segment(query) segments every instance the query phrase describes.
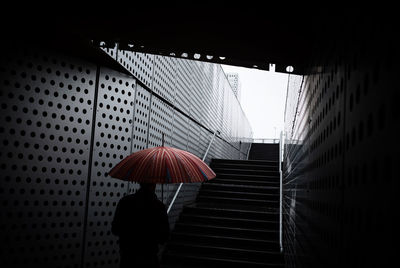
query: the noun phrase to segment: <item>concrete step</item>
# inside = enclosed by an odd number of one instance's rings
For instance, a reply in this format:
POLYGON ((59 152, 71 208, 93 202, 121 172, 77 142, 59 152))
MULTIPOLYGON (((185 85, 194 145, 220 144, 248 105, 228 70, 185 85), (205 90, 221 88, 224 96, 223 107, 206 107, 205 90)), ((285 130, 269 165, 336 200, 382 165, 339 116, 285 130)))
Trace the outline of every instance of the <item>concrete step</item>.
POLYGON ((220 209, 239 210, 244 210, 253 212, 270 213, 275 213, 279 212, 279 207, 258 206, 253 205, 241 204, 232 204, 228 202, 226 203, 218 203, 217 205, 212 203, 211 204, 206 202, 205 203, 198 201, 196 203, 196 207, 203 208, 207 208, 211 207, 220 209))
POLYGON ((223 197, 230 198, 245 199, 272 201, 279 201, 279 194, 269 193, 263 193, 243 192, 239 192, 240 189, 236 189, 236 191, 233 191, 227 190, 222 187, 219 189, 202 189, 199 194, 198 196, 207 197, 223 197))
POLYGON ((216 174, 229 174, 240 175, 238 174, 251 176, 255 175, 257 176, 272 177, 279 176, 279 171, 277 167, 275 170, 254 170, 231 167, 229 170, 228 168, 214 167, 213 170, 216 174))
POLYGON ((273 221, 259 220, 238 218, 217 216, 200 215, 182 214, 179 220, 183 223, 190 224, 210 224, 214 226, 223 227, 241 228, 259 230, 263 230, 267 229, 270 230, 274 230, 279 229, 279 218, 273 221))
POLYGON ((242 205, 259 207, 263 207, 278 208, 279 204, 279 200, 274 201, 264 200, 259 200, 240 198, 219 197, 203 196, 200 193, 196 200, 197 202, 206 203, 213 207, 218 207, 220 203, 221 204, 227 203, 233 205, 242 205))
POLYGON ((237 186, 253 186, 262 187, 266 189, 268 189, 267 188, 271 190, 271 193, 278 193, 279 195, 279 182, 264 181, 256 180, 252 180, 244 178, 234 178, 234 179, 227 177, 229 178, 216 178, 209 181, 204 184, 217 184, 219 185, 223 184, 232 186, 236 185, 237 186))
POLYGON ((241 160, 223 159, 212 159, 212 164, 221 163, 228 164, 232 164, 251 165, 255 165, 274 166, 278 166, 279 164, 278 159, 274 160, 276 161, 258 160, 241 160))
POLYGON ((226 209, 228 208, 221 209, 213 207, 199 207, 197 205, 185 207, 182 215, 194 215, 217 216, 231 218, 238 218, 246 220, 250 220, 273 221, 279 221, 279 214, 271 212, 265 212, 245 210, 235 209, 226 209))
MULTIPOLYGON (((201 186, 201 190, 203 191, 214 190, 218 191, 219 190, 223 191, 242 192, 257 193, 261 193, 268 194, 275 193, 275 188, 272 188, 272 192, 270 187, 256 186, 244 185, 224 184, 220 183, 216 182, 210 183, 205 183, 201 186)), ((270 186, 279 187, 279 183, 277 182, 275 183, 271 183, 269 184, 270 186)))
POLYGON ((210 166, 213 169, 221 168, 232 169, 239 169, 252 170, 271 171, 275 171, 279 169, 279 167, 278 163, 270 163, 261 165, 257 165, 250 163, 232 163, 228 162, 228 163, 221 162, 219 163, 211 163, 210 166))
POLYGON ((175 242, 168 245, 167 254, 185 254, 190 256, 209 257, 215 257, 240 261, 262 262, 266 264, 266 262, 279 264, 283 263, 283 258, 282 254, 278 251, 274 251, 258 250, 247 249, 243 247, 236 248, 229 245, 225 246, 219 246, 203 245, 188 243, 179 243, 175 242))
POLYGON ((225 237, 240 238, 249 238, 266 240, 273 241, 278 241, 279 237, 279 233, 278 230, 263 230, 243 228, 223 227, 210 224, 200 224, 202 223, 194 224, 189 224, 178 222, 175 226, 175 230, 180 232, 193 233, 207 235, 216 235, 225 237))
POLYGON ((174 230, 171 236, 171 241, 180 242, 184 243, 189 241, 196 244, 202 245, 221 246, 225 246, 229 245, 238 248, 243 247, 247 249, 259 250, 260 249, 271 251, 279 251, 279 240, 268 240, 257 238, 253 238, 229 237, 220 235, 202 234, 193 233, 174 230))

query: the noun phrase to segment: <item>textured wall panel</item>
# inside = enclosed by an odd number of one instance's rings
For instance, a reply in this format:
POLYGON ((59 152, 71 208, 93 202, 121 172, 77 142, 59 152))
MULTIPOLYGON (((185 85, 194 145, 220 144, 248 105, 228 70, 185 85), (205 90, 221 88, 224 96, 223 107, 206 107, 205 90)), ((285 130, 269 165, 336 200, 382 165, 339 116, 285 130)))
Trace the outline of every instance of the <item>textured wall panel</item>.
POLYGON ((160 95, 172 103, 175 97, 176 82, 177 68, 177 58, 164 57, 160 56, 155 56, 154 72, 153 91, 160 95))
POLYGON ((0 188, 1 218, 1 262, 0 267, 22 267, 31 265, 37 267, 79 267, 81 260, 86 190, 90 149, 90 142, 96 68, 92 65, 76 60, 38 51, 10 51, 6 53, 3 49, 0 64, 0 101, 1 105, 0 122, 0 133, 1 147, 0 154, 1 184, 0 188))
POLYGON ((176 106, 187 114, 189 114, 191 105, 191 86, 192 82, 191 71, 190 67, 192 64, 190 61, 178 59, 177 62, 176 88, 174 104, 176 106))
POLYGON ((186 150, 188 149, 188 134, 189 128, 188 130, 189 124, 189 119, 178 112, 174 111, 173 124, 172 145, 174 147, 175 147, 179 149, 186 150))
POLYGON ((153 73, 154 65, 154 55, 147 54, 127 51, 122 50, 118 50, 117 61, 126 69, 132 74, 134 75, 136 79, 145 84, 148 88, 152 88, 153 73))
MULTIPOLYGON (((101 48, 102 50, 115 60, 117 59, 117 46, 115 43, 112 48, 104 47, 101 48)), ((105 43, 101 43, 100 45, 105 45, 105 43)))
POLYGON ((214 106, 216 111, 215 116, 215 118, 216 128, 221 131, 221 135, 224 137, 228 136, 227 135, 227 129, 223 129, 223 123, 225 119, 224 116, 223 112, 225 107, 224 108, 224 104, 225 86, 227 81, 221 66, 216 66, 215 72, 216 78, 216 88, 214 88, 213 92, 215 92, 215 97, 214 102, 215 100, 214 106))
POLYGON ((96 117, 94 135, 93 162, 90 183, 90 190, 88 202, 88 213, 86 237, 86 246, 84 263, 86 267, 119 267, 119 262, 117 238, 111 234, 111 224, 117 203, 128 191, 128 183, 109 177, 106 173, 120 161, 131 153, 131 145, 133 114, 133 108, 136 83, 132 78, 110 70, 102 68, 99 75, 99 84, 96 117))
POLYGON ((151 98, 150 93, 146 90, 140 85, 138 83, 135 98, 134 114, 133 133, 133 147, 132 152, 140 151, 147 148, 149 123, 150 100, 151 98))
POLYGON ((162 136, 164 133, 164 146, 171 146, 173 119, 173 111, 172 107, 164 103, 164 102, 153 96, 152 101, 150 116, 149 135, 149 147, 154 147, 162 145, 162 136))
POLYGON ((199 122, 203 122, 204 120, 204 94, 203 89, 204 73, 201 67, 203 63, 197 62, 192 62, 191 68, 192 70, 192 77, 191 100, 191 105, 190 116, 199 122))
POLYGON ((342 266, 361 267, 384 267, 397 258, 394 247, 398 230, 394 216, 395 204, 394 198, 398 183, 394 178, 393 164, 399 161, 397 150, 391 150, 384 141, 395 140, 395 127, 398 123, 399 115, 396 103, 399 98, 398 90, 394 90, 397 83, 392 60, 396 54, 388 41, 373 36, 371 31, 360 43, 349 44, 343 48, 339 47, 334 55, 329 61, 324 58, 318 73, 304 77, 302 84, 299 79, 290 81, 285 118, 285 126, 287 137, 285 153, 284 206, 284 247, 287 267, 338 267, 342 266))
POLYGON ((213 70, 215 66, 213 64, 205 63, 202 66, 202 71, 204 74, 204 78, 202 82, 203 104, 202 102, 203 109, 203 113, 202 118, 200 122, 207 125, 210 129, 215 130, 215 127, 212 127, 210 121, 211 123, 211 115, 214 111, 214 107, 212 102, 213 80, 213 70))
POLYGON ((200 147, 199 148, 200 142, 200 126, 193 122, 194 121, 189 121, 189 135, 188 137, 190 142, 188 144, 188 151, 197 156, 201 158, 202 158, 200 147))

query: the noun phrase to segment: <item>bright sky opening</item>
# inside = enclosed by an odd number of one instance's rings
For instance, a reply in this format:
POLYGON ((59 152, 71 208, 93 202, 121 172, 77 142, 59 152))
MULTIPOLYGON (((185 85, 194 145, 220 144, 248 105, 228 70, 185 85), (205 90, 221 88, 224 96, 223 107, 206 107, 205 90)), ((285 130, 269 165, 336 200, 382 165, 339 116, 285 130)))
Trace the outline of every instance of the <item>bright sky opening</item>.
POLYGON ((279 138, 280 133, 284 128, 284 113, 288 78, 288 74, 270 72, 247 68, 224 65, 222 66, 225 73, 238 73, 241 84, 241 105, 250 123, 253 130, 253 138, 279 138))

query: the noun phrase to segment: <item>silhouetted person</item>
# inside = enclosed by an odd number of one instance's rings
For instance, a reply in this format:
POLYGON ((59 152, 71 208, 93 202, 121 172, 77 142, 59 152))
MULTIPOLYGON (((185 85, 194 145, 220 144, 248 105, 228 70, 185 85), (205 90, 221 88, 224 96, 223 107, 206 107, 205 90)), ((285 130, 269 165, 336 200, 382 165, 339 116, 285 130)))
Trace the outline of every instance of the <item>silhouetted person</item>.
POLYGON ((141 188, 135 194, 127 195, 120 200, 117 206, 112 224, 112 234, 119 236, 120 252, 120 268, 133 267, 137 267, 141 268, 150 267, 160 267, 157 256, 158 250, 158 245, 166 242, 169 236, 169 225, 166 207, 155 195, 155 184, 145 184, 141 183, 141 188))

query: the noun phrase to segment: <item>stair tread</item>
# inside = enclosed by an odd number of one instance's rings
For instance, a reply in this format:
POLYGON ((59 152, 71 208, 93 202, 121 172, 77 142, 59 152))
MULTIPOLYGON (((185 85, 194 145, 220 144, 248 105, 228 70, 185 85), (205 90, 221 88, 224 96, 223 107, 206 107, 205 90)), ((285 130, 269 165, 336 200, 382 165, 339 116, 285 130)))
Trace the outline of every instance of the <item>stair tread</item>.
POLYGON ((235 162, 252 163, 275 163, 280 161, 264 160, 255 160, 251 159, 245 160, 227 159, 219 159, 213 158, 212 161, 215 161, 219 163, 224 162, 235 162))
POLYGON ((230 244, 229 247, 223 246, 206 245, 202 244, 197 244, 190 242, 183 242, 181 243, 177 242, 173 242, 168 245, 180 246, 197 247, 202 248, 219 249, 237 251, 251 252, 263 254, 272 254, 281 255, 280 251, 279 250, 273 251, 264 251, 251 249, 247 249, 242 247, 232 247, 230 244))
POLYGON ((212 199, 229 200, 234 200, 238 201, 238 200, 246 202, 246 201, 253 202, 261 203, 262 202, 266 202, 271 203, 271 202, 275 203, 279 203, 279 199, 278 201, 264 200, 250 199, 242 198, 224 197, 205 196, 198 196, 202 199, 209 198, 207 199, 212 199))
MULTIPOLYGON (((278 182, 262 181, 245 180, 241 179, 230 179, 220 178, 216 178, 211 181, 210 182, 214 184, 218 184, 216 183, 221 182, 220 184, 230 184, 228 183, 222 183, 225 182, 233 182, 250 183, 257 183, 274 184, 278 184, 279 186, 279 180, 278 182)), ((271 187, 275 187, 273 186, 268 186, 271 187)), ((274 188, 278 188, 280 187, 276 187, 274 188)), ((250 186, 249 184, 248 186, 250 186)), ((267 185, 266 187, 268 187, 267 185)))
POLYGON ((207 208, 201 207, 197 207, 196 205, 192 205, 188 207, 190 207, 197 208, 195 209, 210 210, 228 211, 235 212, 241 212, 255 214, 262 214, 260 215, 268 214, 272 214, 279 215, 279 213, 277 212, 268 212, 253 211, 249 210, 235 209, 226 209, 211 207, 207 208))
POLYGON ((209 228, 229 230, 242 231, 252 231, 260 233, 277 233, 280 232, 275 230, 261 229, 254 228, 250 229, 248 228, 230 227, 224 226, 220 226, 205 224, 184 223, 182 223, 178 222, 176 225, 183 226, 187 226, 200 227, 209 228))
POLYGON ((251 219, 241 218, 223 217, 216 216, 200 215, 187 215, 191 217, 206 218, 216 219, 227 220, 236 220, 241 221, 254 222, 271 223, 277 223, 280 221, 276 220, 278 221, 259 220, 251 219))
POLYGON ((244 171, 252 173, 254 172, 257 173, 266 173, 279 172, 279 168, 277 167, 276 166, 276 170, 262 170, 252 169, 244 168, 240 168, 236 166, 238 168, 216 167, 211 168, 214 170, 235 171, 240 171, 244 172, 244 171))
POLYGON ((219 179, 212 182, 208 182, 212 185, 216 185, 214 186, 215 188, 217 184, 220 187, 224 187, 224 186, 228 187, 235 186, 239 187, 242 186, 252 186, 265 187, 258 190, 275 190, 279 189, 279 183, 271 182, 248 181, 238 180, 233 180, 227 179, 225 180, 219 179))
POLYGON ((252 238, 246 237, 247 238, 242 237, 222 236, 221 235, 205 234, 190 233, 188 232, 175 230, 174 229, 173 234, 181 235, 185 235, 193 237, 211 238, 220 239, 224 239, 240 241, 258 242, 263 243, 272 243, 277 245, 278 247, 279 245, 279 241, 277 240, 273 240, 256 238, 252 238))
MULTIPOLYGON (((275 187, 274 186, 270 186, 254 185, 243 185, 231 184, 214 182, 211 184, 212 183, 208 184, 208 183, 202 185, 202 190, 209 190, 208 187, 213 188, 213 187, 220 188, 218 187, 224 188, 222 187, 230 188, 234 188, 252 190, 267 190, 271 187, 275 187)), ((271 182, 271 184, 273 183, 279 185, 279 182, 271 182)))
MULTIPOLYGON (((269 206, 255 206, 254 204, 250 205, 243 204, 241 205, 237 204, 233 204, 221 203, 222 204, 218 204, 218 208, 225 209, 239 209, 253 212, 274 212, 272 213, 278 212, 278 208, 273 208, 269 206)), ((197 201, 197 206, 200 207, 209 207, 210 205, 210 203, 208 202, 204 202, 200 200, 197 201)))
MULTIPOLYGON (((208 182, 215 184, 217 183, 222 184, 230 184, 235 185, 235 182, 237 183, 247 183, 247 186, 251 186, 268 187, 274 187, 276 188, 278 186, 270 186, 272 183, 272 185, 276 184, 279 185, 279 182, 269 181, 257 181, 238 179, 230 179, 216 178, 211 181, 208 182), (252 185, 252 183, 256 183, 260 184, 261 182, 261 185, 252 185), (230 182, 231 182, 231 183, 227 183, 230 182)), ((246 184, 243 185, 246 186, 246 184)), ((207 181, 206 183, 208 183, 207 181)))
POLYGON ((207 192, 224 193, 238 194, 249 195, 254 195, 271 196, 279 196, 279 194, 267 193, 261 193, 245 192, 239 191, 221 190, 207 189, 203 189, 202 192, 207 192))
POLYGON ((214 169, 228 168, 229 169, 249 170, 266 171, 268 171, 272 169, 279 169, 279 163, 277 162, 276 164, 266 165, 257 165, 249 164, 229 163, 216 163, 210 164, 210 167, 214 169))
POLYGON ((278 265, 282 264, 283 266, 283 262, 276 263, 266 262, 256 262, 241 260, 234 260, 225 258, 215 257, 195 256, 189 256, 185 254, 173 253, 174 254, 169 254, 167 255, 173 256, 189 258, 194 259, 198 259, 214 261, 220 261, 237 264, 250 265, 278 265))
POLYGON ((278 173, 276 176, 272 176, 258 175, 241 174, 229 173, 222 173, 218 172, 216 177, 217 179, 219 175, 228 176, 236 176, 254 178, 268 178, 279 179, 280 175, 279 177, 279 172, 278 171, 275 173, 278 173))
POLYGON ((260 161, 244 160, 240 160, 241 161, 239 162, 234 162, 236 161, 240 161, 238 160, 232 160, 227 162, 221 161, 215 162, 211 162, 210 165, 228 165, 237 166, 237 165, 241 166, 245 166, 264 167, 270 167, 265 164, 268 164, 279 165, 279 161, 260 161), (254 162, 262 162, 258 164, 254 162))

